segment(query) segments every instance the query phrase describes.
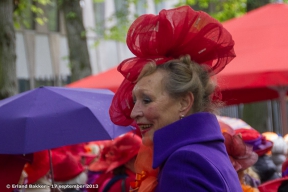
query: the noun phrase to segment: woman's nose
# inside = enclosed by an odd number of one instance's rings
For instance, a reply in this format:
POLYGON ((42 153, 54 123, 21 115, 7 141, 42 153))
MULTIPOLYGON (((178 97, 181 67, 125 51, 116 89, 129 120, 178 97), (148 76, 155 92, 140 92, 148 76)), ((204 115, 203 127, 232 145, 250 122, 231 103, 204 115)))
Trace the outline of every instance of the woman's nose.
POLYGON ((138 106, 136 102, 131 112, 130 117, 135 120, 139 117, 142 116, 143 116, 143 114, 142 109, 141 111, 139 104, 138 106))

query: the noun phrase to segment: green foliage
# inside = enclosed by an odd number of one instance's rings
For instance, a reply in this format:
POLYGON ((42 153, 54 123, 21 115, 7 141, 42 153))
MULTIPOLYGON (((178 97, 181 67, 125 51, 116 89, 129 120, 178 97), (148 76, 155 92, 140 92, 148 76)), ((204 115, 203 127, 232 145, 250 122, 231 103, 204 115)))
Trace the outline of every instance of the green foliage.
POLYGON ((33 22, 36 22, 42 25, 46 22, 47 22, 47 18, 45 17, 43 9, 38 6, 39 5, 43 5, 43 6, 47 5, 51 3, 51 0, 22 0, 17 4, 17 8, 14 11, 13 20, 14 18, 14 27, 16 28, 20 28, 22 24, 26 28, 31 28, 33 24, 33 22))
MULTIPOLYGON (((220 21, 224 21, 232 18, 240 16, 246 12, 246 0, 221 0, 221 4, 219 0, 178 0, 178 3, 174 6, 189 5, 195 9, 202 10, 208 12, 213 17, 220 21), (213 9, 210 9, 212 5, 213 9), (211 12, 208 10, 212 10, 211 12)), ((136 7, 139 2, 138 0, 127 0, 121 2, 125 2, 118 11, 107 20, 104 22, 109 22, 113 20, 116 21, 116 24, 109 28, 104 29, 104 33, 103 37, 107 40, 114 40, 122 42, 125 42, 127 32, 131 23, 139 16, 136 12, 133 16, 129 11, 129 7, 133 5, 136 7), (130 15, 130 17, 127 16, 130 15)), ((154 0, 154 3, 160 3, 166 0, 154 0)), ((103 0, 94 0, 94 2, 99 3, 103 3, 103 0)), ((147 6, 147 1, 145 1, 143 6, 147 6)), ((103 23, 98 23, 99 25, 103 25, 103 23)))
MULTIPOLYGON (((130 7, 132 6, 137 7, 138 3, 142 2, 141 6, 147 7, 149 2, 145 1, 133 0, 122 0, 124 1, 115 0, 116 5, 116 9, 117 11, 107 19, 104 21, 98 21, 96 28, 94 31, 101 37, 106 40, 113 40, 123 42, 125 42, 128 29, 131 24, 139 15, 136 13, 131 13, 130 11, 130 7), (114 22, 113 26, 105 28, 104 29, 99 26, 104 26, 105 23, 109 23, 110 22, 114 22)), ((105 1, 103 0, 93 0, 95 4, 96 3, 102 3, 105 1)), ((166 0, 154 0, 154 3, 157 4, 162 2, 166 0)), ((95 46, 99 44, 99 39, 95 44, 95 46)))
MULTIPOLYGON (((130 25, 135 18, 135 17, 130 11, 130 6, 138 4, 138 0, 123 0, 125 1, 120 1, 116 2, 115 0, 116 9, 117 11, 107 19, 105 20, 98 20, 97 22, 96 29, 94 30, 98 35, 98 37, 101 37, 106 40, 113 40, 123 42, 125 42, 127 32, 130 25), (104 26, 110 26, 105 28, 104 26)), ((104 2, 101 0, 94 0, 95 4, 104 2)), ((96 45, 100 44, 98 40, 95 44, 96 45)))
POLYGON ((174 6, 188 5, 192 6, 194 9, 198 10, 202 10, 209 13, 210 15, 220 21, 225 21, 230 19, 236 17, 243 15, 246 11, 246 4, 247 0, 179 0, 179 2, 174 6))
POLYGON ((70 13, 66 14, 66 18, 69 19, 75 19, 77 16, 75 12, 68 12, 70 13))
POLYGON ((213 17, 220 21, 225 21, 233 18, 238 17, 246 13, 246 0, 227 0, 221 4, 217 3, 217 1, 215 0, 213 0, 216 5, 216 12, 211 14, 213 17))
POLYGON ((114 19, 117 24, 113 25, 113 26, 106 29, 104 35, 104 39, 109 40, 114 40, 122 42, 125 42, 126 36, 129 26, 128 24, 132 23, 132 21, 130 21, 126 12, 128 10, 123 9, 123 10, 116 11, 114 15, 111 16, 108 20, 108 21, 113 22, 114 19))
POLYGON ((205 0, 198 0, 198 3, 199 7, 204 8, 208 8, 209 6, 210 0, 209 1, 205 0))
POLYGON ((44 5, 50 4, 52 2, 49 0, 37 0, 38 3, 44 5))
POLYGON ((86 37, 87 32, 85 31, 81 31, 80 36, 81 38, 85 39, 86 37))
POLYGON ((163 0, 154 0, 154 3, 157 4, 161 3, 163 0))
POLYGON ((105 1, 106 0, 93 0, 94 3, 101 3, 105 1))
POLYGON ((47 18, 46 17, 40 18, 41 17, 36 17, 35 20, 38 24, 43 25, 46 21, 47 23, 47 18))

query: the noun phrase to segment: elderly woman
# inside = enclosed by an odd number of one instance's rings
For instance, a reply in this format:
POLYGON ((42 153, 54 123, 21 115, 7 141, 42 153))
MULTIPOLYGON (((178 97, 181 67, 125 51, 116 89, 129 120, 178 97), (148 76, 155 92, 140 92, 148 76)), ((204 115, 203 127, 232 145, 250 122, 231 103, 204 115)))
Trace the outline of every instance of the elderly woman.
POLYGON ((132 191, 195 191, 199 192, 206 191, 224 192, 225 191, 238 192, 242 191, 237 174, 230 161, 225 148, 224 141, 217 119, 213 113, 215 106, 213 98, 217 99, 217 94, 214 94, 216 85, 210 77, 222 70, 235 56, 233 48, 234 44, 231 36, 220 23, 204 12, 196 12, 187 5, 169 10, 163 10, 157 15, 144 15, 135 20, 129 29, 127 37, 127 45, 136 57, 125 60, 118 66, 118 70, 126 77, 114 97, 110 110, 111 119, 115 124, 124 125, 136 123, 141 131, 143 146, 140 150, 135 164, 137 173, 136 182, 132 184, 132 191))

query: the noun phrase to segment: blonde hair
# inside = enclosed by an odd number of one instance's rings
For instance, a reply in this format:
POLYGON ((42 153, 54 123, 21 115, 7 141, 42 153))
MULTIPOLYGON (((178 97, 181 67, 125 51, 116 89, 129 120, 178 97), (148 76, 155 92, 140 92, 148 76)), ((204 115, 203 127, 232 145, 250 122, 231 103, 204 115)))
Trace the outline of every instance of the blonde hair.
POLYGON ((216 106, 220 106, 220 102, 213 103, 211 97, 214 92, 216 85, 216 83, 211 80, 208 70, 208 67, 205 65, 201 65, 191 60, 189 55, 181 56, 180 59, 171 60, 161 65, 157 65, 153 62, 151 62, 144 66, 144 67, 138 78, 139 81, 143 76, 147 76, 153 73, 157 70, 163 70, 168 74, 164 78, 165 89, 169 94, 170 96, 175 98, 183 96, 190 92, 194 95, 194 102, 191 110, 192 113, 205 111, 217 113, 216 106))

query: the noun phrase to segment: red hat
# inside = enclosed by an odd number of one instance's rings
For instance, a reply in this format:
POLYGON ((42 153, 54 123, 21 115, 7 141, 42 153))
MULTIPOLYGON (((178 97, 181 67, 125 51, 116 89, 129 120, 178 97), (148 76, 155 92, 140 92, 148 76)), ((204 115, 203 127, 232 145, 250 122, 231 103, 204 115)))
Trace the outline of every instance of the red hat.
POLYGON ((192 60, 200 64, 208 65, 211 75, 216 74, 222 70, 235 56, 234 49, 234 42, 229 32, 225 29, 221 23, 204 12, 200 11, 195 11, 189 6, 183 6, 168 10, 163 9, 159 13, 159 15, 145 14, 136 19, 130 27, 128 31, 126 42, 131 52, 136 56, 125 60, 121 62, 117 69, 125 78, 118 89, 114 97, 111 105, 109 111, 112 122, 116 124, 125 126, 130 125, 133 121, 130 116, 134 104, 131 92, 141 71, 146 64, 152 61, 159 65, 173 59, 177 59, 182 56, 189 55, 192 60))
POLYGON ((28 178, 28 184, 30 184, 34 183, 42 177, 46 175, 49 171, 50 170, 49 155, 48 150, 44 150, 44 151, 35 152, 33 155, 33 161, 31 164, 29 163, 26 164, 24 169, 27 174, 28 178))
POLYGON ((103 150, 103 154, 102 156, 109 165, 109 166, 106 171, 110 171, 126 163, 131 159, 138 154, 142 141, 140 137, 130 132, 122 136, 120 136, 115 139, 110 147, 103 150))
POLYGON ((258 159, 258 155, 254 152, 253 151, 252 146, 245 144, 243 140, 240 135, 234 134, 236 135, 232 135, 226 132, 223 132, 224 139, 224 143, 231 162, 233 166, 236 171, 244 170, 256 163, 258 159))
POLYGON ((75 156, 73 156, 71 152, 67 151, 65 153, 63 152, 57 151, 52 151, 52 156, 53 162, 52 160, 53 166, 54 180, 57 181, 66 181, 70 180, 74 178, 84 171, 84 167, 82 165, 77 159, 75 156))
POLYGON ((88 169, 91 171, 99 172, 100 171, 106 171, 109 166, 108 162, 106 162, 105 157, 105 150, 106 152, 108 148, 109 150, 113 142, 112 140, 107 140, 105 141, 91 142, 90 144, 96 145, 99 146, 99 156, 95 158, 92 161, 89 166, 88 169))
POLYGON ((245 143, 253 146, 253 151, 257 153, 260 157, 261 156, 265 154, 271 150, 273 146, 273 144, 272 142, 268 140, 257 131, 254 129, 249 129, 241 128, 235 130, 235 134, 240 133, 245 143))
POLYGON ((76 160, 80 160, 81 158, 81 154, 85 152, 85 145, 87 144, 83 143, 78 143, 80 144, 77 144, 65 146, 66 150, 72 152, 70 153, 78 159, 76 160))
POLYGON ((21 176, 22 171, 26 162, 32 162, 33 158, 33 155, 31 154, 25 155, 16 155, 0 154, 0 191, 3 192, 11 192, 11 187, 10 189, 6 187, 7 184, 11 184, 10 185, 18 183, 21 176))
POLYGON ((275 179, 264 183, 258 186, 259 192, 277 192, 279 187, 282 183, 282 182, 287 181, 288 181, 288 177, 284 177, 284 178, 275 179))

